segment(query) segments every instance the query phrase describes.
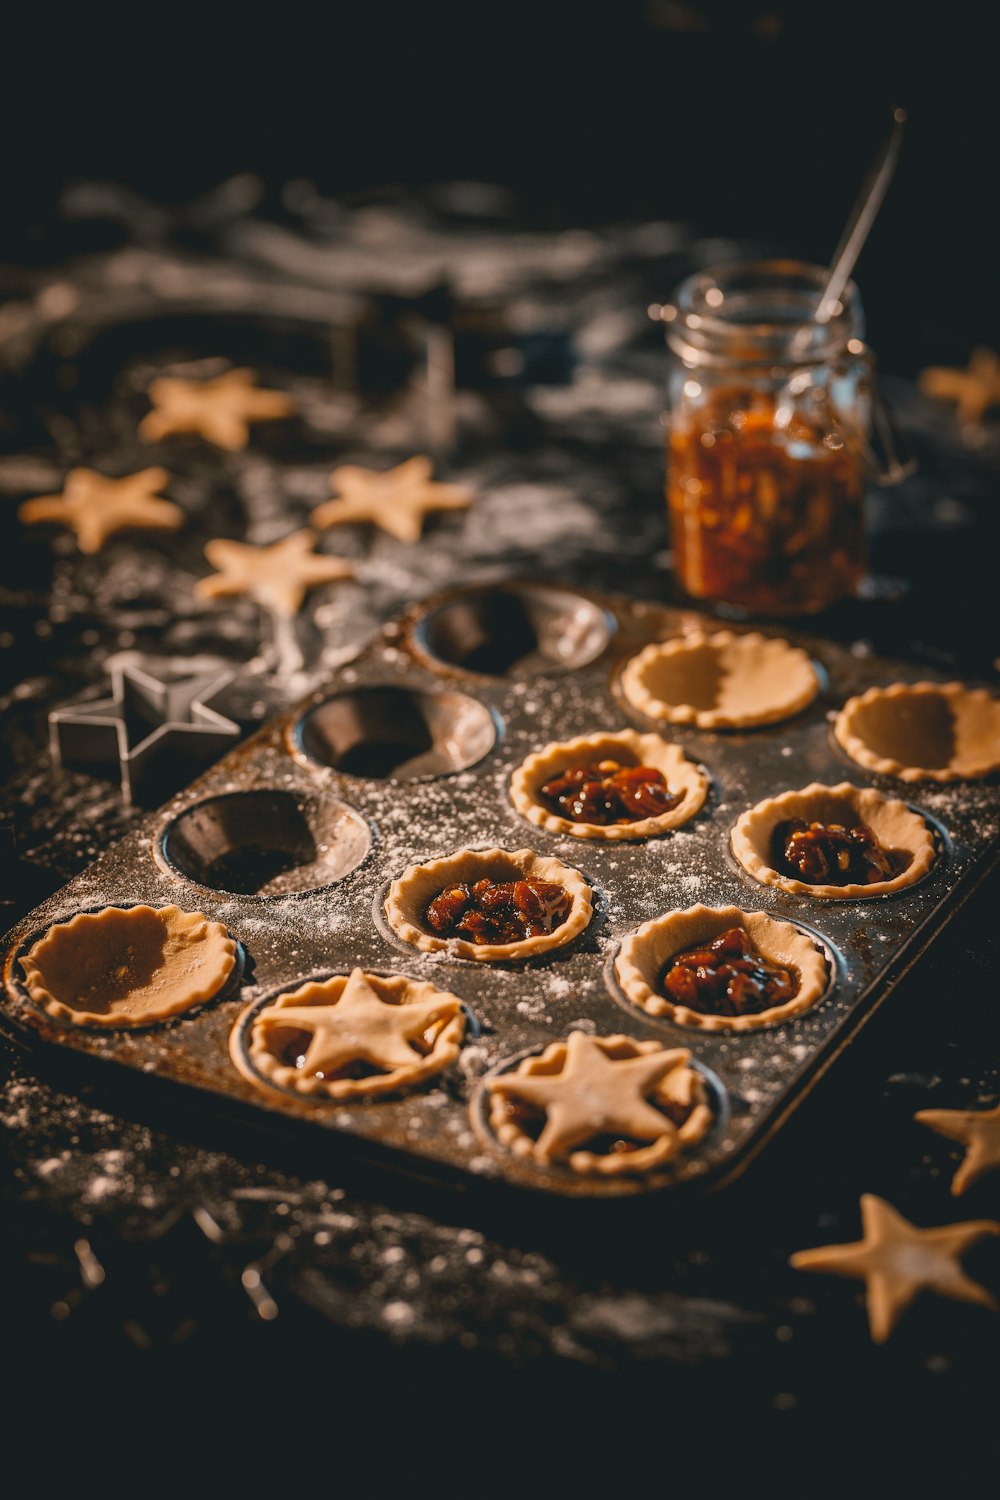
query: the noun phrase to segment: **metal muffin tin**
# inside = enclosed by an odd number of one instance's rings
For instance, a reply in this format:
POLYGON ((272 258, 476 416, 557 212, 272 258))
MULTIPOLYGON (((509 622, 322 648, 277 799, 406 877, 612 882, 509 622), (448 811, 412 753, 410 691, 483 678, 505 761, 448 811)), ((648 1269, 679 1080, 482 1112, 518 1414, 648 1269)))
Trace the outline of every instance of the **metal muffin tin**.
POLYGON ((622 664, 648 642, 716 623, 696 613, 546 584, 514 583, 451 592, 410 610, 323 690, 265 726, 19 923, 7 938, 2 1019, 20 1037, 197 1091, 204 1102, 286 1128, 317 1127, 366 1154, 418 1174, 593 1200, 720 1183, 747 1163, 997 860, 998 780, 914 788, 866 772, 844 756, 832 738, 829 719, 846 698, 872 685, 927 677, 926 671, 778 629, 806 649, 820 670, 822 691, 811 707, 784 723, 744 733, 713 733, 671 726, 662 731, 710 773, 710 797, 692 822, 660 839, 608 843, 549 834, 520 818, 507 797, 510 774, 526 755, 550 741, 623 726, 655 727, 625 704, 617 685, 622 664), (495 1141, 487 1122, 483 1078, 581 1027, 688 1047, 708 1082, 716 1123, 701 1145, 654 1174, 593 1178, 519 1159, 495 1141), (248 1005, 257 1009, 280 991, 355 966, 432 981, 466 1001, 471 1020, 461 1058, 445 1075, 416 1092, 367 1103, 321 1101, 247 1083, 229 1059, 229 1034, 248 1005), (222 922, 247 955, 243 982, 188 1016, 139 1031, 56 1024, 35 1007, 22 988, 18 955, 52 923, 103 905, 174 903, 222 922), (707 1032, 649 1016, 622 997, 613 961, 624 936, 651 917, 698 903, 763 910, 807 929, 827 955, 831 980, 826 995, 804 1016, 750 1032, 707 1032), (535 960, 492 964, 417 952, 388 929, 380 910, 389 881, 421 858, 494 845, 551 854, 582 872, 594 888, 594 919, 578 939, 535 960), (845 780, 903 798, 927 819, 938 844, 937 860, 924 880, 894 896, 865 900, 797 898, 753 881, 730 855, 729 832, 744 809, 781 790, 845 780))

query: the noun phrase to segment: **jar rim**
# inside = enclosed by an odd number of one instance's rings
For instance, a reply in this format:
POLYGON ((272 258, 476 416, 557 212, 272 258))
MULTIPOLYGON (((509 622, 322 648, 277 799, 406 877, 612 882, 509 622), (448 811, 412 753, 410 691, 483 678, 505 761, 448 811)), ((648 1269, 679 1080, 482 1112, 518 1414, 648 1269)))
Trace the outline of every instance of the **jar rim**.
POLYGON ((864 338, 864 316, 857 285, 851 280, 844 289, 832 316, 822 325, 813 318, 828 268, 788 258, 728 262, 700 269, 679 283, 669 303, 660 310, 669 345, 692 363, 736 360, 741 363, 814 363, 844 349, 850 341, 864 338))

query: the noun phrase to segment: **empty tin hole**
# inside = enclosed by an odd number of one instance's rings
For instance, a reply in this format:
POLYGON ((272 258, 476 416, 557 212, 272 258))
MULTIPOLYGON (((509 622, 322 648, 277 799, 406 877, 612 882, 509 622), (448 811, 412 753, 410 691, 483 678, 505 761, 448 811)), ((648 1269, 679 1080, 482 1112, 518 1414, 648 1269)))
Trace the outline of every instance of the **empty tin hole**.
POLYGON ((478 762, 494 746, 497 730, 495 718, 485 706, 462 694, 378 686, 342 693, 321 702, 299 721, 293 734, 300 749, 313 760, 355 777, 407 780, 444 775, 462 770, 478 762))
POLYGON ((518 586, 470 591, 433 608, 418 621, 413 632, 414 645, 433 661, 496 678, 523 673, 576 669, 594 660, 604 650, 614 630, 614 620, 604 609, 580 595, 563 590, 539 586, 518 586))
POLYGON ((169 825, 160 845, 166 862, 180 874, 201 885, 232 894, 272 897, 324 887, 342 878, 362 862, 372 843, 371 829, 362 817, 350 807, 334 798, 317 798, 296 792, 268 789, 217 795, 187 809, 169 825))

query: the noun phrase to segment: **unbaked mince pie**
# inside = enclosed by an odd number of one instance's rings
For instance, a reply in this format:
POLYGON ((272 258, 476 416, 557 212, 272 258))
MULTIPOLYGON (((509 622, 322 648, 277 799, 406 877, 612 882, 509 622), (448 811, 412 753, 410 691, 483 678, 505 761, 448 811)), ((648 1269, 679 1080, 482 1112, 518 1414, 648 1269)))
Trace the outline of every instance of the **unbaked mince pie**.
POLYGON ((424 951, 445 951, 460 957, 483 961, 528 958, 566 944, 586 928, 593 912, 590 888, 580 873, 557 860, 526 849, 511 851, 497 849, 460 851, 448 857, 410 866, 390 887, 384 906, 385 918, 398 937, 424 951))
POLYGON ((628 662, 621 675, 621 689, 630 705, 649 718, 712 730, 749 728, 781 721, 801 711, 816 697, 820 682, 806 652, 782 639, 766 637, 756 632, 741 634, 722 630, 709 634, 697 631, 646 647, 628 662))
POLYGON ((21 960, 25 987, 34 1002, 53 1018, 88 1027, 139 1027, 171 1019, 216 996, 225 986, 236 964, 237 946, 221 924, 171 905, 156 908, 141 904, 125 908, 109 907, 95 913, 81 913, 66 922, 54 924, 21 960))
POLYGON ((669 912, 647 923, 624 939, 614 970, 624 996, 650 1014, 707 1030, 750 1030, 784 1021, 809 1009, 826 991, 829 979, 826 960, 811 938, 791 923, 779 921, 762 912, 748 912, 734 907, 713 908, 702 905, 669 912))
POLYGON ((601 1037, 574 1030, 565 1041, 557 1042, 486 1082, 488 1120, 494 1136, 513 1153, 544 1165, 561 1162, 580 1174, 616 1175, 645 1172, 660 1166, 704 1137, 713 1120, 706 1083, 700 1072, 691 1066, 688 1049, 665 1049, 660 1042, 617 1035, 601 1037))
POLYGON ((599 732, 549 744, 529 757, 515 770, 510 783, 510 799, 520 815, 549 832, 600 841, 651 838, 688 822, 704 804, 708 781, 700 769, 685 757, 680 747, 653 733, 641 734, 628 729, 616 732, 599 732))
POLYGON ((278 996, 261 1010, 245 1012, 230 1035, 230 1054, 238 1070, 257 1087, 277 1087, 308 1096, 344 1101, 375 1097, 420 1085, 449 1066, 459 1054, 467 1020, 460 998, 429 983, 398 975, 382 976, 358 969, 306 984, 278 996))
POLYGON ((883 896, 915 884, 930 868, 936 856, 934 840, 925 820, 901 801, 885 797, 876 790, 845 783, 830 787, 815 783, 799 791, 789 791, 756 804, 738 819, 730 840, 735 857, 755 879, 795 894, 828 899, 883 896))
POLYGON ((908 782, 925 780, 943 782, 984 777, 1000 768, 1000 702, 984 689, 972 690, 957 682, 942 684, 919 682, 872 689, 849 700, 838 714, 834 728, 835 737, 849 756, 867 769, 908 782))

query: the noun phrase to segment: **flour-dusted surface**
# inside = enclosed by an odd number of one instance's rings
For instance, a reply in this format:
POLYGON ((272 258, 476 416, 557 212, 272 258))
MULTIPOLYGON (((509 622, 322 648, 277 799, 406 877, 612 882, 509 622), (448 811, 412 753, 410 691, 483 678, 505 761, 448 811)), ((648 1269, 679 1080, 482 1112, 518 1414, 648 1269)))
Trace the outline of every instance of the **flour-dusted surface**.
MULTIPOLYGON (((644 310, 692 266, 727 257, 735 247, 697 244, 670 224, 531 236, 399 208, 342 209, 303 199, 278 224, 236 200, 196 234, 166 218, 139 243, 24 277, 2 323, 4 407, 24 416, 2 434, 0 530, 18 565, 3 580, 3 742, 10 919, 83 870, 147 815, 122 805, 116 784, 47 761, 46 712, 81 695, 104 696, 109 658, 138 651, 239 668, 230 713, 250 728, 327 682, 358 683, 361 650, 401 608, 439 588, 520 574, 661 600, 670 592, 662 484, 662 343, 644 310), (316 592, 290 627, 279 627, 245 599, 212 608, 194 597, 206 540, 221 534, 265 544, 307 522, 338 462, 389 465, 418 450, 438 453, 440 478, 472 485, 479 498, 467 516, 432 520, 418 549, 351 527, 324 533, 318 546, 356 562, 359 580, 316 592), (151 448, 134 440, 150 378, 219 367, 244 362, 297 399, 300 416, 281 432, 258 428, 244 454, 222 455, 191 441, 151 448), (80 558, 67 535, 17 525, 16 502, 54 489, 77 462, 116 474, 161 461, 173 476, 166 492, 191 518, 170 543, 122 536, 97 558, 80 558), (459 378, 450 444, 429 401, 420 358, 386 299, 421 291, 429 275, 449 277, 456 307, 503 315, 496 344, 528 363, 521 377, 484 373, 493 348, 459 378), (386 321, 396 384, 380 391, 365 375, 386 321), (555 353, 544 382, 530 362, 541 347, 555 353)), ((6 1223, 0 1253, 11 1330, 41 1350, 244 1347, 279 1338, 290 1351, 322 1327, 353 1350, 471 1356, 510 1372, 610 1372, 683 1403, 684 1391, 715 1409, 818 1410, 845 1377, 877 1406, 888 1360, 897 1397, 960 1401, 983 1363, 987 1318, 924 1299, 876 1363, 852 1287, 788 1271, 790 1250, 857 1235, 857 1193, 878 1190, 921 1224, 998 1214, 995 1181, 985 1179, 957 1210, 947 1191, 957 1151, 910 1123, 915 1109, 995 1103, 995 942, 988 890, 967 907, 742 1180, 699 1204, 604 1205, 637 1212, 584 1222, 534 1195, 523 1211, 378 1170, 316 1133, 265 1133, 139 1086, 122 1094, 106 1071, 87 1077, 4 1047, 2 1134, 6 1223)), ((996 441, 970 447, 945 413, 898 380, 891 391, 920 452, 919 478, 871 504, 876 596, 832 613, 817 633, 840 641, 876 681, 879 655, 913 655, 913 676, 990 677, 996 644, 982 628, 986 550, 975 545, 996 488, 996 441), (910 601, 892 602, 890 576, 910 578, 910 601)), ((605 924, 580 973, 556 964, 524 993, 513 970, 495 979, 525 1035, 592 1025, 591 1001, 609 1004, 600 962, 653 901, 696 902, 710 868, 703 830, 728 826, 743 808, 742 781, 718 785, 706 824, 645 849, 643 890, 632 889, 637 852, 616 850, 601 871, 605 924)), ((554 725, 556 702, 515 681, 520 729, 483 766, 413 790, 427 821, 450 819, 454 837, 419 838, 406 807, 353 787, 350 798, 378 823, 377 870, 387 876, 409 857, 514 830, 503 795, 507 769, 554 725)), ((295 968, 316 956, 294 929, 296 912, 343 944, 371 909, 377 864, 359 868, 348 908, 308 894, 269 907, 210 898, 246 944, 295 968)), ((770 1051, 727 1061, 726 1083, 758 1119, 775 1101, 760 1062, 805 1067, 810 1041, 773 1035, 770 1051)), ((947 828, 958 819, 981 848, 994 830, 993 809, 957 788, 914 798, 947 828)), ((457 1086, 468 1093, 500 1049, 492 1032, 466 1047, 457 1086)), ((877 968, 889 943, 863 910, 850 937, 877 968)), ((783 783, 800 768, 800 739, 774 731, 783 783)), ((400 1129, 434 1133, 412 1101, 399 1107, 400 1129)), ((101 873, 85 875, 72 900, 105 900, 101 873)), ((493 1161, 465 1127, 454 1138, 469 1160, 493 1161)), ((552 851, 589 871, 588 851, 570 839, 552 851)), ((379 646, 388 676, 404 669, 398 641, 379 646)), ((424 971, 371 934, 380 961, 424 971)), ((587 702, 566 682, 559 710, 583 716, 587 702)), ((988 1246, 969 1269, 997 1289, 988 1246)), ((73 212, 92 213, 99 194, 81 187, 73 212)), ((818 717, 809 729, 824 765, 829 749, 818 717)), ((730 871, 725 899, 749 889, 730 871)))

